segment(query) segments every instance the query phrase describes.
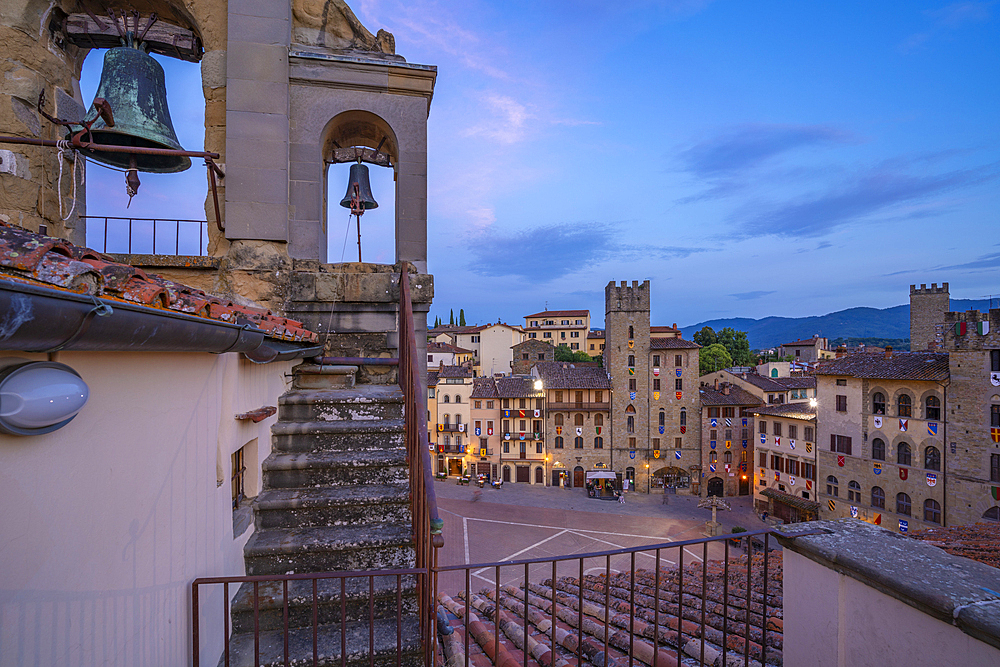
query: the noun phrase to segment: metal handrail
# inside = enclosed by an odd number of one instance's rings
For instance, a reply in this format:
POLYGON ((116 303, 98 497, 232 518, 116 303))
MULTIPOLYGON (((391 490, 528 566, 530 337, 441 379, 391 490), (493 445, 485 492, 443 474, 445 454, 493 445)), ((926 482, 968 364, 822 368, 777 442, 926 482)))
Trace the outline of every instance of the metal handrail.
POLYGON ((80 215, 81 220, 104 220, 104 234, 101 252, 107 253, 109 221, 128 221, 128 239, 127 254, 132 254, 133 222, 147 222, 152 223, 151 243, 152 245, 151 254, 165 254, 180 255, 179 248, 179 241, 181 224, 199 224, 198 243, 198 256, 204 256, 207 252, 207 247, 204 243, 204 239, 208 236, 208 222, 203 220, 182 219, 144 218, 135 218, 119 216, 106 216, 80 215), (157 223, 174 224, 174 253, 156 252, 156 235, 157 223))
MULTIPOLYGON (((437 563, 437 551, 443 544, 443 522, 438 512, 430 457, 427 424, 426 390, 420 376, 422 357, 418 356, 409 275, 410 263, 400 262, 399 287, 399 383, 404 395, 406 442, 416 557, 416 568, 430 573, 437 563)), ((418 606, 425 665, 432 665, 436 632, 436 609, 432 576, 422 578, 418 590, 418 606)))

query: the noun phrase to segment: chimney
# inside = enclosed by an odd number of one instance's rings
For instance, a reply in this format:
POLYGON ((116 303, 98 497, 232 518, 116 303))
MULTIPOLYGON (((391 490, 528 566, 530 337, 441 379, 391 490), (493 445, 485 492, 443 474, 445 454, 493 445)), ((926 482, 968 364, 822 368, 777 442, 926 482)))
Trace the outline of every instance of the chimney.
POLYGON ((714 390, 717 391, 719 390, 719 381, 717 377, 714 382, 714 390))
POLYGON ((836 358, 840 358, 847 355, 847 349, 845 345, 842 345, 837 348, 836 353, 836 358))
POLYGON ((884 359, 888 360, 892 359, 892 353, 893 351, 891 346, 886 346, 885 350, 885 354, 884 359))
POLYGON ((677 329, 678 329, 677 323, 673 323, 672 328, 676 330, 677 329))
POLYGON ((730 386, 728 383, 723 386, 722 392, 725 396, 730 394, 730 386))

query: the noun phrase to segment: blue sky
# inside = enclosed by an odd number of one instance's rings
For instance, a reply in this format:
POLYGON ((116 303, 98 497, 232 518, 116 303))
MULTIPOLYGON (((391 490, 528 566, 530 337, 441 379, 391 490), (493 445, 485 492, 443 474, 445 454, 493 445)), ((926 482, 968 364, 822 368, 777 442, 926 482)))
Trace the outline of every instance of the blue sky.
MULTIPOLYGON (((718 317, 805 316, 856 306, 886 307, 906 302, 910 283, 950 281, 953 299, 1000 293, 1000 122, 1000 4, 995 2, 755 3, 732 1, 530 2, 355 0, 351 7, 372 32, 384 27, 395 35, 397 51, 411 62, 438 65, 439 71, 429 122, 429 265, 436 278, 435 316, 464 307, 469 322, 512 321, 544 308, 590 308, 598 324, 603 318, 603 289, 609 280, 652 280, 653 322, 687 324, 718 317)), ((373 167, 373 191, 382 206, 362 219, 366 260, 392 257, 382 230, 391 230, 391 179, 373 167)), ((176 216, 198 216, 202 198, 174 195, 176 184, 154 185, 150 174, 147 200, 131 208, 168 205, 176 216)), ((200 145, 200 94, 173 100, 172 114, 195 133, 184 145, 200 145)), ((343 210, 331 210, 330 258, 352 257, 352 241, 343 210)), ((168 64, 168 85, 199 92, 197 67, 168 64)), ((191 169, 189 189, 204 191, 204 169, 191 169)), ((329 191, 339 200, 347 176, 334 173, 329 191)), ((110 188, 122 190, 115 173, 110 188)))

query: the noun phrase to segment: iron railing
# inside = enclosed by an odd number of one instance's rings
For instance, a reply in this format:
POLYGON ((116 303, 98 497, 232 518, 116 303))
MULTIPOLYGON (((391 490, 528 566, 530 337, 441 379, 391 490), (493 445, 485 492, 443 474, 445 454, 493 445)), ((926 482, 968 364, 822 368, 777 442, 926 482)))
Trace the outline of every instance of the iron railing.
MULTIPOLYGON (((182 226, 186 231, 196 224, 198 256, 207 255, 208 233, 208 222, 201 220, 137 218, 110 216, 92 216, 88 215, 79 217, 88 223, 88 236, 94 232, 90 222, 98 223, 103 220, 103 238, 100 243, 103 252, 132 254, 135 248, 150 249, 150 254, 181 255, 182 226), (159 229, 162 234, 165 228, 169 237, 166 242, 157 239, 159 229), (112 249, 108 249, 110 231, 112 249), (119 228, 126 226, 127 233, 119 228)), ((97 242, 87 241, 96 247, 97 242)), ((185 236, 194 236, 193 231, 185 236)), ((185 248, 190 242, 186 238, 185 248)), ((183 255, 194 255, 186 251, 183 255)), ((193 241, 190 247, 193 251, 193 241)))
POLYGON ((742 665, 767 663, 769 645, 779 650, 777 626, 769 614, 780 607, 781 584, 770 581, 769 558, 771 529, 732 535, 557 557, 434 567, 433 576, 442 619, 449 613, 462 619, 464 647, 444 641, 443 656, 448 665, 470 665, 470 637, 498 665, 511 664, 501 645, 502 634, 522 652, 524 667, 537 659, 539 664, 556 664, 554 656, 544 663, 538 656, 549 651, 575 655, 578 664, 615 664, 608 649, 627 655, 629 667, 637 663, 658 667, 681 666, 683 654, 704 664, 728 664, 732 656, 742 665), (761 555, 747 554, 745 565, 729 557, 735 542, 760 547, 761 555), (646 556, 652 566, 647 570, 637 569, 637 556, 646 556), (473 592, 473 576, 490 585, 473 592), (458 602, 439 590, 444 588, 457 593, 458 602), (741 580, 747 584, 734 590, 730 580, 741 580), (710 545, 718 561, 710 564, 710 545), (715 662, 712 654, 721 653, 721 662, 715 662))

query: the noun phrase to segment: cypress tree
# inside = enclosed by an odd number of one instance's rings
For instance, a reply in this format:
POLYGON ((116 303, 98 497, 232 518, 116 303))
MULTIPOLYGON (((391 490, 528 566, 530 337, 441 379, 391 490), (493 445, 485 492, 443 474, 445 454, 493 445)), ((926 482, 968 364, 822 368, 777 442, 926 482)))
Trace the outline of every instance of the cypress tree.
POLYGON ((451 309, 450 312, 450 326, 454 326, 455 325, 455 321, 453 309, 451 309))
POLYGON ((464 314, 464 309, 460 309, 459 321, 459 325, 462 326, 466 326, 466 322, 464 314))

